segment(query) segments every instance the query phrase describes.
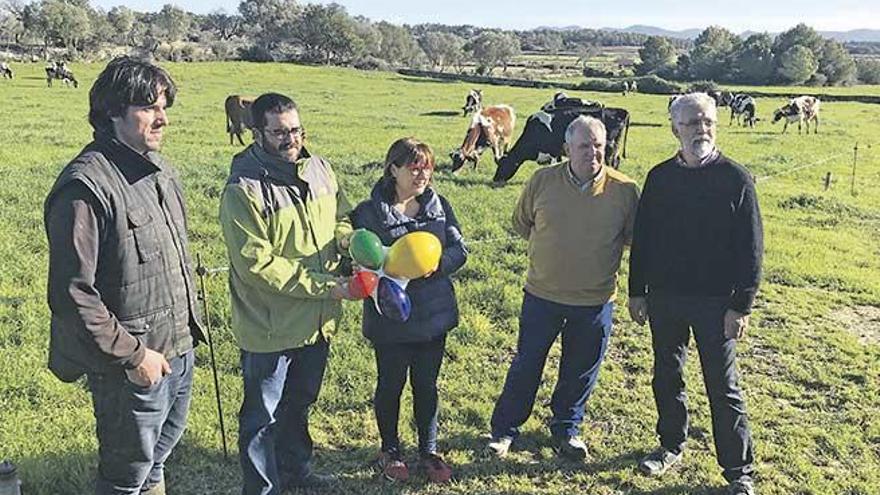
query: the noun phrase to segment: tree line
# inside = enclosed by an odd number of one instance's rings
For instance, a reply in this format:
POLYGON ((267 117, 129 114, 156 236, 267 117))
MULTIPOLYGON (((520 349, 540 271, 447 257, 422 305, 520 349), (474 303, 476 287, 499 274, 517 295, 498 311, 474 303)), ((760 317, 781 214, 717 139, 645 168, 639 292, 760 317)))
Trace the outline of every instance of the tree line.
MULTIPOLYGON (((463 72, 471 67, 477 74, 491 74, 496 68, 504 71, 522 51, 575 54, 583 66, 605 46, 641 46, 641 62, 634 67, 637 74, 653 74, 672 80, 708 80, 754 84, 850 84, 861 78, 870 83, 880 76, 880 70, 870 58, 857 64, 841 43, 824 39, 811 28, 802 24, 773 38, 766 34, 756 34, 744 39, 722 28, 709 27, 694 41, 594 29, 539 29, 519 31, 482 28, 469 25, 451 26, 438 24, 398 25, 349 14, 341 4, 303 4, 293 0, 242 0, 236 13, 217 11, 204 15, 191 13, 168 3, 159 12, 139 12, 120 5, 107 11, 91 6, 88 0, 7 0, 0 8, 0 42, 7 50, 35 58, 104 58, 123 52, 135 52, 158 59, 181 61, 240 59, 255 61, 293 60, 316 63, 348 65, 364 69, 386 69, 408 67, 463 72)), ((628 76, 628 69, 608 75, 628 76)))
POLYGON ((772 84, 794 85, 805 84, 818 86, 829 85, 849 85, 860 81, 872 84, 880 83, 880 62, 869 58, 855 59, 845 46, 836 40, 823 38, 816 30, 802 23, 773 37, 766 33, 753 34, 744 39, 724 28, 712 26, 701 32, 690 49, 684 52, 671 44, 667 38, 653 36, 647 39, 639 52, 641 61, 635 68, 637 75, 654 74, 667 79, 688 81, 707 80, 720 82, 763 85, 772 84))

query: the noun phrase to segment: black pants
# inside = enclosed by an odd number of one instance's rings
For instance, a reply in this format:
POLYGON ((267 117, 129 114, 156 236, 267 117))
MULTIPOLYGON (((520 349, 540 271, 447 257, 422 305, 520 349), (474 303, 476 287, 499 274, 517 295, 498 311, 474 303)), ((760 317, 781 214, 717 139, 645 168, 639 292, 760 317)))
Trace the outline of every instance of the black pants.
POLYGON ((713 434, 717 458, 726 479, 730 481, 746 476, 753 476, 753 448, 746 412, 735 364, 736 340, 724 337, 723 317, 727 309, 728 298, 654 295, 647 297, 654 355, 654 369, 653 388, 658 414, 657 432, 662 446, 674 452, 683 450, 688 430, 687 399, 683 374, 691 328, 697 344, 705 384, 711 408, 713 434))
POLYGON ((409 373, 412 390, 414 415, 418 434, 419 450, 421 454, 434 453, 436 449, 438 424, 437 419, 438 405, 437 380, 445 349, 445 336, 440 339, 421 343, 374 343, 378 374, 378 379, 374 399, 374 407, 381 438, 383 451, 399 450, 398 424, 399 420, 400 398, 409 373))

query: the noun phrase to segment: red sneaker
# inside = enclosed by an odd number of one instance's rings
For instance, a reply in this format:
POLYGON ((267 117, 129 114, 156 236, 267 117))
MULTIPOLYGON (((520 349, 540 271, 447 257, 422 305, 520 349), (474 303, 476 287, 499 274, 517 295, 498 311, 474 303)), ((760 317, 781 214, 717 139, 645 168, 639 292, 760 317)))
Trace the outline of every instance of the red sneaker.
POLYGON ((382 475, 386 479, 390 481, 407 481, 409 477, 408 469, 405 463, 403 462, 399 452, 395 451, 388 452, 382 451, 379 455, 375 462, 375 467, 382 475))
POLYGON ((421 457, 419 464, 420 468, 424 471, 429 481, 436 483, 444 483, 449 481, 452 476, 452 469, 440 456, 435 453, 430 453, 421 457))

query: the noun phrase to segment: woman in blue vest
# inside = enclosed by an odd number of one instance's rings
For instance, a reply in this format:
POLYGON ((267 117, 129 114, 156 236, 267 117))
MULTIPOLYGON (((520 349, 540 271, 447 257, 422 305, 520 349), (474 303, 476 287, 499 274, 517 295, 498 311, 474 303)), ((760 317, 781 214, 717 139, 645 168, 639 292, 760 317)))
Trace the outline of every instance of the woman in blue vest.
POLYGON ((411 280, 406 289, 412 304, 411 314, 407 322, 397 322, 378 313, 371 299, 364 301, 363 334, 372 342, 375 352, 378 374, 374 405, 382 446, 376 465, 386 479, 404 481, 409 477, 408 467, 404 462, 398 436, 400 398, 409 371, 420 454, 418 466, 432 482, 446 482, 452 475, 451 469, 437 453, 437 380, 445 348, 446 333, 458 325, 459 315, 454 289, 449 276, 464 265, 467 255, 459 225, 448 201, 432 189, 431 182, 434 166, 434 154, 429 146, 412 138, 402 138, 392 144, 386 156, 383 176, 373 188, 370 199, 359 204, 351 215, 353 227, 367 229, 378 235, 384 245, 389 246, 398 238, 412 231, 427 231, 437 236, 444 248, 437 270, 422 278, 411 280))

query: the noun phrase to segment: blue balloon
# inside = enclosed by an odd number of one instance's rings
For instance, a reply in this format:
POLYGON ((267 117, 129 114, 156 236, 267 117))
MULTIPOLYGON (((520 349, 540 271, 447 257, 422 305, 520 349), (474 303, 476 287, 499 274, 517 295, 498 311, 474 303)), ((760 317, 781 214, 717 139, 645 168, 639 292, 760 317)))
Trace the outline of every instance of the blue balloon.
POLYGON ((385 316, 393 320, 401 322, 407 321, 410 316, 411 310, 411 301, 406 291, 390 278, 382 277, 379 281, 377 293, 377 305, 380 313, 385 316))

